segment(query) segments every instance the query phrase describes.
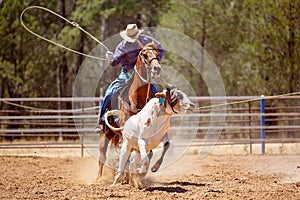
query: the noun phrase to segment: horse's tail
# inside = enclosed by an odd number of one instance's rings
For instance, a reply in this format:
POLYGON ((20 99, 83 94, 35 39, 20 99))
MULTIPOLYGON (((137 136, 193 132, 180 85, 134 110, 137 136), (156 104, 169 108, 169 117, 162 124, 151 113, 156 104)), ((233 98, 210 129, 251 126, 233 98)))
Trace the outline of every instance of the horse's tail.
POLYGON ((106 112, 104 116, 105 122, 105 123, 108 127, 110 129, 115 132, 122 131, 124 127, 125 114, 122 111, 118 110, 110 110, 106 112), (119 117, 119 121, 120 127, 115 127, 110 124, 108 118, 109 116, 113 116, 114 115, 119 117))

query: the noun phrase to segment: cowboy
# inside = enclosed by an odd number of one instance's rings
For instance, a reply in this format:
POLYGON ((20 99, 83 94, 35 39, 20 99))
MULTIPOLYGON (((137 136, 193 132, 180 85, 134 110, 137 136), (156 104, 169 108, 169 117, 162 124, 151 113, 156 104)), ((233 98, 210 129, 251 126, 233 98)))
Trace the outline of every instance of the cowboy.
MULTIPOLYGON (((136 62, 138 55, 141 49, 137 42, 140 42, 143 46, 153 41, 155 42, 159 51, 158 59, 161 60, 164 55, 164 50, 159 42, 153 38, 149 36, 141 34, 144 30, 138 28, 136 24, 128 24, 125 30, 121 31, 120 35, 123 39, 118 45, 113 53, 109 51, 106 53, 106 57, 108 64, 114 67, 119 64, 121 64, 122 68, 121 72, 117 79, 112 82, 107 89, 105 93, 104 100, 100 102, 99 116, 98 120, 98 124, 94 132, 102 132, 104 124, 103 116, 108 105, 112 98, 123 88, 127 85, 128 81, 132 76, 134 70, 134 66, 136 62)), ((156 87, 151 84, 151 88, 156 94, 157 90, 156 87)))

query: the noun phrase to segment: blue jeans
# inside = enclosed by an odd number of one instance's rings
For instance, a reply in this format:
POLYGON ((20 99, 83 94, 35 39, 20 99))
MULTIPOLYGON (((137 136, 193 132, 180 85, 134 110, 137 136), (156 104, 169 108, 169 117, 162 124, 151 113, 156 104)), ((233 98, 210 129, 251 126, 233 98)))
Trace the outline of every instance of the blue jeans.
MULTIPOLYGON (((117 79, 112 82, 107 89, 105 93, 103 101, 100 101, 99 106, 100 104, 99 113, 99 123, 103 116, 108 105, 113 97, 122 89, 127 85, 129 81, 133 76, 132 72, 134 71, 132 70, 128 72, 122 69, 120 74, 117 79)), ((154 94, 158 92, 157 88, 152 84, 150 85, 152 92, 153 90, 154 94)))

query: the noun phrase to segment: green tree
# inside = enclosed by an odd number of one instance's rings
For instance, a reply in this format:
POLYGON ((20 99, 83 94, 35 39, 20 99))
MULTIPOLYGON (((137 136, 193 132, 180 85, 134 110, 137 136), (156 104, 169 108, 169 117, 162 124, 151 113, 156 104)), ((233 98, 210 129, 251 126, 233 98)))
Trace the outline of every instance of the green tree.
MULTIPOLYGON (((32 35, 23 29, 19 21, 19 17, 23 9, 31 5, 39 5, 50 9, 73 21, 77 22, 85 29, 101 40, 116 34, 122 29, 124 29, 127 23, 139 23, 140 26, 151 25, 155 26, 158 21, 160 12, 164 9, 169 1, 136 1, 132 0, 128 1, 110 1, 86 0, 68 1, 64 0, 52 1, 13 0, 9 1, 3 1, 0 11, 1 56, 0 54, 1 84, 0 89, 1 97, 13 97, 28 96, 32 97, 43 96, 72 96, 72 85, 77 72, 84 58, 83 57, 67 51, 46 42, 32 35)), ((24 16, 24 21, 26 25, 35 32, 45 37, 75 50, 86 53, 89 52, 98 44, 76 28, 50 13, 43 10, 31 9, 26 12, 24 16)), ((109 85, 109 79, 105 84, 109 85)))
MULTIPOLYGON (((271 95, 297 91, 299 84, 299 49, 300 41, 299 32, 299 2, 292 0, 271 1, 247 0, 228 0, 218 1, 214 0, 198 1, 181 1, 173 0, 170 11, 163 16, 159 25, 180 31, 190 36, 200 43, 209 53, 213 58, 220 70, 226 87, 227 95, 261 95, 259 94, 271 95)), ((191 80, 195 85, 196 88, 202 88, 201 83, 193 80, 201 80, 191 76, 191 80)), ((209 95, 204 91, 199 95, 209 95)))

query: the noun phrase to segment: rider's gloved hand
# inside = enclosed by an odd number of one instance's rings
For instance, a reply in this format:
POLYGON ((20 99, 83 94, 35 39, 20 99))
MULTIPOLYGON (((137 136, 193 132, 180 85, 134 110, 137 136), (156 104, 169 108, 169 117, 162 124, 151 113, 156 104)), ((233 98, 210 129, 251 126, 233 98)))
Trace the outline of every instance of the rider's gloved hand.
POLYGON ((113 61, 113 52, 109 51, 106 52, 106 57, 108 64, 111 64, 113 61))

